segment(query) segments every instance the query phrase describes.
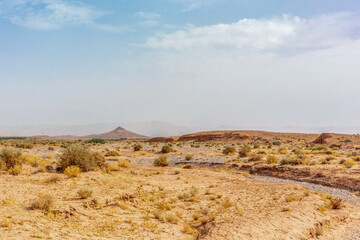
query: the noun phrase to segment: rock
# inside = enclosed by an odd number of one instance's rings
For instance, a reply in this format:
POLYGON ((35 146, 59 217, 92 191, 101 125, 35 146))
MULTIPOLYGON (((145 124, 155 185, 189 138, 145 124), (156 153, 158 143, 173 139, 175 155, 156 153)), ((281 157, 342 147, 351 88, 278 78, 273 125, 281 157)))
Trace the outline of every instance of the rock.
POLYGON ((50 165, 48 165, 45 167, 47 172, 51 173, 55 173, 56 172, 56 168, 55 170, 54 166, 50 165))
POLYGON ((341 148, 342 145, 340 144, 331 144, 330 147, 330 148, 334 149, 332 148, 341 148))
POLYGON ((325 140, 332 137, 332 134, 328 133, 322 133, 318 138, 313 141, 313 143, 318 144, 325 144, 328 142, 325 140))
POLYGON ((203 132, 185 135, 181 136, 178 141, 195 141, 199 142, 214 141, 238 141, 245 140, 250 138, 248 135, 241 133, 237 131, 215 131, 211 132, 203 132))
POLYGON ((55 166, 49 165, 45 167, 46 171, 50 173, 62 173, 64 170, 64 168, 60 166, 55 166))
POLYGON ((156 138, 152 138, 147 141, 148 142, 158 142, 162 143, 171 142, 175 142, 175 139, 172 137, 154 137, 156 138))

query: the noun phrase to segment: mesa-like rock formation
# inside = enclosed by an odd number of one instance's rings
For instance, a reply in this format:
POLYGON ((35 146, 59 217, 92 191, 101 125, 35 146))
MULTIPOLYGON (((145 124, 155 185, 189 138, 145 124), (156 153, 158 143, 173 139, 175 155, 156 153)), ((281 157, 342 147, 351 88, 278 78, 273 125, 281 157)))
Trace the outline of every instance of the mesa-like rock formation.
POLYGON ((154 142, 165 143, 170 142, 174 142, 177 140, 173 137, 154 137, 156 138, 152 138, 147 141, 148 142, 154 142))
POLYGON ((332 134, 328 133, 322 133, 318 138, 313 141, 313 143, 318 144, 325 144, 328 142, 325 140, 332 137, 332 134))
POLYGON ((189 134, 181 136, 178 140, 179 141, 196 141, 200 142, 213 141, 240 141, 245 140, 250 138, 250 136, 240 132, 236 131, 212 131, 210 132, 204 132, 189 134))

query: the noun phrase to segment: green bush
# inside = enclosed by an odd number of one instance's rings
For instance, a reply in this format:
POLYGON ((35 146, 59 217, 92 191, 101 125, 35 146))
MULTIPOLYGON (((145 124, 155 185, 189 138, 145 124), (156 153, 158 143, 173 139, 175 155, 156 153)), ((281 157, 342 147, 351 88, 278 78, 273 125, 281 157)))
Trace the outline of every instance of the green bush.
POLYGON ((14 168, 16 164, 17 165, 22 166, 22 157, 21 159, 22 154, 21 151, 11 148, 6 148, 2 150, 0 154, 0 160, 5 163, 6 169, 14 168))
POLYGON ((297 158, 283 157, 280 162, 280 165, 298 165, 302 163, 301 160, 302 159, 297 158))
POLYGON ((94 138, 89 140, 88 139, 87 143, 94 143, 105 144, 106 142, 104 139, 94 138))
POLYGON ((160 166, 162 167, 169 166, 168 157, 166 155, 162 155, 160 156, 154 160, 154 166, 160 166))
POLYGON ((83 172, 94 170, 96 167, 101 166, 105 163, 105 160, 103 156, 99 153, 94 153, 92 152, 87 148, 83 146, 77 145, 70 145, 70 146, 63 150, 62 154, 60 157, 60 166, 64 169, 70 166, 76 166, 80 168, 83 172))
POLYGON ((280 146, 281 144, 281 142, 279 141, 274 141, 272 144, 276 146, 280 146))

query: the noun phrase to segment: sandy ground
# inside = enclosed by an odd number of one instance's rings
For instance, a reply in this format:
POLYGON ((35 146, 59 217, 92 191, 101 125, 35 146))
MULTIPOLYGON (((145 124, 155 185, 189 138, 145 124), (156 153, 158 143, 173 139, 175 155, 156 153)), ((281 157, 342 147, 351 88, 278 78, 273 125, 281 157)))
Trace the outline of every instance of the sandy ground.
MULTIPOLYGON (((16 177, 5 171, 0 172, 0 239, 225 239, 274 240, 287 239, 359 239, 360 209, 344 199, 341 209, 332 209, 329 204, 331 196, 320 189, 309 189, 291 182, 284 184, 259 181, 250 177, 246 171, 239 171, 229 168, 201 168, 187 164, 175 166, 175 162, 208 162, 232 164, 247 161, 247 158, 240 159, 235 155, 224 155, 222 152, 224 145, 219 144, 195 146, 185 145, 175 145, 176 151, 168 154, 170 167, 153 167, 153 161, 159 154, 162 144, 143 144, 143 151, 132 151, 132 142, 124 142, 101 145, 94 145, 90 148, 105 155, 111 150, 118 149, 120 156, 107 156, 108 162, 114 163, 118 160, 129 160, 131 164, 130 168, 119 168, 115 171, 107 172, 100 170, 80 174, 77 178, 70 178, 63 174, 42 172, 40 166, 33 167, 24 163, 22 173, 16 177), (51 195, 53 202, 48 210, 30 209, 35 202, 47 195, 51 195), (81 200, 78 190, 89 190, 92 195, 81 200), (187 154, 193 154, 193 159, 189 161, 185 160, 187 154)), ((54 146, 55 150, 49 150, 47 146, 40 145, 28 150, 22 150, 24 154, 37 155, 48 164, 55 164, 61 153, 61 146, 54 146)), ((319 154, 310 153, 308 157, 316 160, 323 158, 319 154)), ((328 167, 342 168, 340 163, 334 163, 328 167)), ((343 155, 337 155, 338 160, 349 153, 344 150, 343 155)), ((313 168, 327 167, 323 165, 308 165, 313 168)), ((350 169, 345 171, 357 171, 358 165, 350 169)))

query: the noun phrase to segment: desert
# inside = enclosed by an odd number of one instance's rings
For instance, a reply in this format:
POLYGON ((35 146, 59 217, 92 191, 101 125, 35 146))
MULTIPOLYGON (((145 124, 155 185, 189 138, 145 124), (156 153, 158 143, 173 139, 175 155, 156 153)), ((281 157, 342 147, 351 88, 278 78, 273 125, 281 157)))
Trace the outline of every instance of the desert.
POLYGON ((360 224, 360 174, 359 165, 360 153, 357 147, 359 139, 357 135, 331 135, 327 143, 319 144, 313 142, 320 136, 315 135, 262 132, 206 132, 191 134, 191 138, 184 135, 169 143, 160 138, 128 139, 124 140, 82 139, 5 139, 1 140, 1 180, 0 182, 1 239, 291 239, 358 239, 360 224))

